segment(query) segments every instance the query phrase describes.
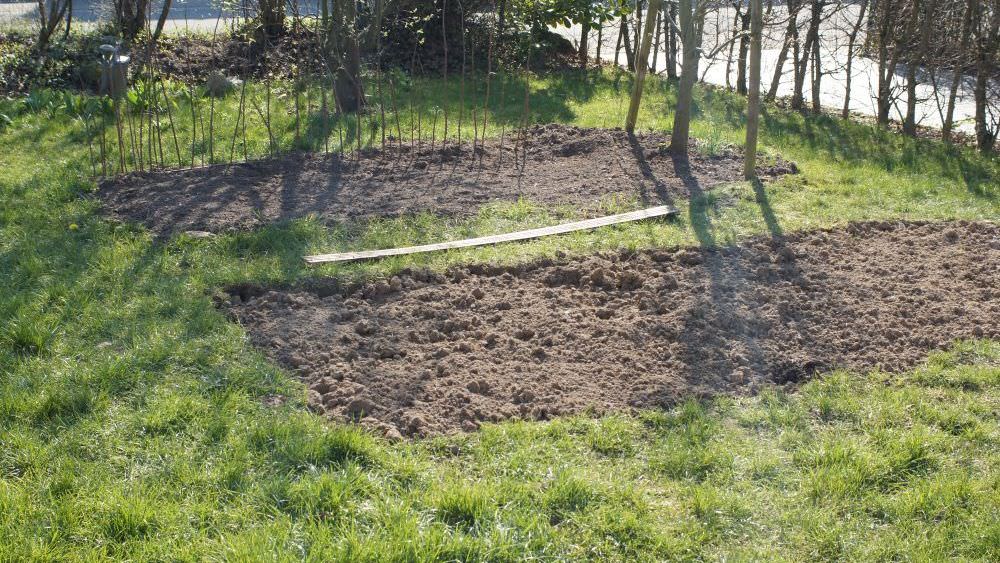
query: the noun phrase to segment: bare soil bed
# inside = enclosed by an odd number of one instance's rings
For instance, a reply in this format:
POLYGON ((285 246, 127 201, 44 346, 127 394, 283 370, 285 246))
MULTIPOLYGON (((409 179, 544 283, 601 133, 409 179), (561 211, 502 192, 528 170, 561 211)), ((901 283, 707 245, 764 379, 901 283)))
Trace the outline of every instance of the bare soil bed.
POLYGON ((233 289, 225 306, 269 357, 293 370, 310 386, 310 404, 333 418, 359 421, 388 435, 423 435, 475 429, 482 422, 516 418, 539 419, 591 409, 594 413, 670 405, 682 397, 753 392, 762 385, 795 383, 816 373, 837 368, 903 370, 959 337, 1000 337, 1000 227, 994 223, 864 223, 841 229, 757 239, 740 246, 717 249, 681 248, 540 262, 521 267, 473 266, 444 275, 412 270, 386 281, 339 289, 335 282, 291 290, 233 289))
MULTIPOLYGON (((631 138, 622 130, 585 129, 556 125, 532 127, 526 134, 526 151, 515 155, 513 138, 490 140, 474 152, 468 139, 460 146, 411 148, 407 145, 362 153, 360 158, 317 154, 295 154, 275 159, 201 169, 134 174, 103 183, 98 193, 107 212, 117 219, 141 222, 160 236, 186 231, 216 232, 245 229, 313 214, 330 221, 388 217, 424 211, 450 216, 474 215, 482 205, 498 201, 515 201, 523 197, 540 204, 570 204, 588 211, 596 210, 602 197, 621 196, 650 205, 672 202, 673 198, 741 179, 743 160, 739 151, 725 150, 711 157, 692 152, 689 160, 678 159, 665 150, 667 138, 657 134, 631 138)), ((778 159, 757 169, 765 179, 796 172, 795 164, 778 159)))

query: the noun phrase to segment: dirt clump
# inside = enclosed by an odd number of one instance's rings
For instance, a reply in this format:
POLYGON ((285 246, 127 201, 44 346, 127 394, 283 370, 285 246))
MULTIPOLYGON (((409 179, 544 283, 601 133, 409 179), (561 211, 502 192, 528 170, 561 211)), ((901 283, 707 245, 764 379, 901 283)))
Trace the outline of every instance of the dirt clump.
POLYGON ((669 405, 686 396, 751 393, 764 384, 796 384, 819 372, 840 368, 896 371, 914 367, 930 352, 960 338, 1000 336, 1000 226, 992 223, 865 223, 837 229, 755 239, 743 245, 716 249, 682 248, 596 256, 516 267, 476 265, 444 275, 419 270, 400 273, 395 291, 373 291, 374 283, 324 296, 309 290, 235 292, 227 308, 268 356, 291 369, 310 386, 313 407, 338 420, 354 420, 392 435, 419 436, 473 429, 483 422, 510 419, 540 419, 587 410, 599 413, 669 405))
MULTIPOLYGON (((724 150, 710 157, 693 151, 688 159, 677 158, 665 149, 668 139, 660 133, 631 137, 621 130, 589 129, 547 124, 529 129, 521 141, 510 135, 478 144, 474 152, 470 143, 429 146, 396 145, 392 140, 386 150, 370 150, 347 156, 297 153, 278 158, 227 166, 133 174, 103 182, 98 193, 106 212, 116 219, 143 223, 160 237, 186 231, 218 232, 256 228, 267 224, 312 215, 334 222, 395 216, 426 211, 445 216, 472 216, 487 203, 525 199, 544 205, 572 205, 596 216, 602 199, 620 197, 646 206, 673 202, 674 198, 742 179, 742 157, 738 150, 724 150)), ((763 163, 757 172, 766 179, 797 172, 794 164, 780 159, 763 163)))

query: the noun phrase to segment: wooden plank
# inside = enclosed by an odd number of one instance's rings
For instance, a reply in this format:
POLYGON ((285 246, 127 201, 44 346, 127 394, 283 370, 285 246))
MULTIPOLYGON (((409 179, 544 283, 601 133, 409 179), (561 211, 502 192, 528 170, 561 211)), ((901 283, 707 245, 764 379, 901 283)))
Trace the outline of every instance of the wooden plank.
POLYGON ((677 210, 669 206, 659 206, 642 210, 524 231, 425 245, 389 249, 323 254, 304 257, 305 261, 310 264, 352 261, 471 247, 526 240, 547 236, 594 229, 605 226, 676 214, 677 210))

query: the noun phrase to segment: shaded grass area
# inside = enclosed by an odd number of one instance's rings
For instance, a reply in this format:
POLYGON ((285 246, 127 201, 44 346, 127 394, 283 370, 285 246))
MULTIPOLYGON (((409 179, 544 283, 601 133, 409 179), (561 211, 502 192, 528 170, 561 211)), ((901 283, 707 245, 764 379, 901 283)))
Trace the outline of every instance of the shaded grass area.
MULTIPOLYGON (((764 147, 798 161, 803 174, 768 185, 733 184, 677 203, 685 212, 674 222, 649 222, 513 245, 306 271, 302 253, 411 244, 532 227, 575 216, 573 209, 543 209, 528 202, 484 208, 472 221, 448 221, 430 215, 328 227, 311 218, 207 241, 182 237, 157 245, 141 227, 104 222, 88 194, 94 190, 82 125, 53 110, 7 103, 0 144, 0 407, 0 560, 120 557, 151 559, 517 559, 527 557, 613 559, 996 559, 1000 553, 1000 478, 998 468, 1000 348, 993 342, 962 343, 910 375, 835 373, 791 393, 774 389, 754 398, 685 404, 671 410, 593 420, 581 416, 543 424, 509 423, 466 436, 393 446, 350 427, 329 424, 303 410, 303 389, 247 345, 245 333, 213 309, 209 294, 222 284, 246 282, 290 283, 312 275, 376 276, 414 265, 439 268, 470 261, 517 261, 540 255, 677 244, 724 244, 747 236, 884 218, 996 220, 998 213, 997 161, 928 141, 909 140, 860 125, 769 110, 764 120, 764 147), (284 407, 267 407, 275 395, 289 398, 284 407)), ((622 74, 536 78, 533 118, 597 126, 615 125, 628 85, 622 74)), ((701 90, 694 132, 708 150, 739 139, 742 120, 737 97, 701 90)), ((641 119, 647 128, 669 127, 670 86, 653 81, 641 119)), ((259 126, 248 132, 256 154, 268 152, 268 137, 259 126)), ((519 99, 490 122, 518 119, 519 99)), ((295 141, 287 119, 280 129, 283 148, 295 141)), ((608 200, 607 211, 635 208, 636 202, 608 200)), ((233 109, 232 95, 219 104, 233 109)))

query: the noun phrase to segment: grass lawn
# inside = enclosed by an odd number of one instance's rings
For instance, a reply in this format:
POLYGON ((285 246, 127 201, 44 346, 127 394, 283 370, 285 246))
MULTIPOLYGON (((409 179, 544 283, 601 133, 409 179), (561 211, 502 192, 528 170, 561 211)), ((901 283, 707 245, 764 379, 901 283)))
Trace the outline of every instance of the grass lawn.
MULTIPOLYGON (((829 117, 807 117, 768 107, 763 120, 763 149, 795 161, 802 173, 759 188, 739 182, 686 202, 676 221, 633 224, 521 244, 311 269, 301 264, 302 253, 429 242, 543 225, 575 214, 571 209, 544 209, 528 201, 485 208, 472 220, 447 220, 428 215, 330 227, 308 218, 250 233, 156 242, 138 226, 111 224, 97 214, 86 129, 59 108, 61 97, 0 104, 0 193, 0 561, 121 558, 166 560, 677 559, 1000 560, 1000 342, 960 342, 911 374, 833 373, 791 391, 774 388, 755 397, 686 403, 670 410, 596 419, 580 416, 543 423, 505 423, 465 436, 393 444, 307 413, 304 388, 247 344, 245 333, 213 308, 211 294, 226 284, 244 282, 291 283, 310 276, 370 277, 417 265, 435 268, 471 261, 520 261, 537 255, 681 244, 721 245, 749 237, 879 218, 996 220, 1000 215, 1000 160, 927 140, 914 140, 829 117), (292 398, 283 407, 268 407, 264 398, 275 393, 292 398)), ((532 120, 612 127, 623 121, 629 81, 611 72, 533 79, 532 120)), ((739 97, 700 90, 692 133, 710 151, 741 138, 743 118, 739 97)), ((294 96, 277 96, 273 142, 253 115, 248 120, 248 154, 323 146, 324 125, 296 135, 291 118, 294 96)), ((639 125, 665 130, 671 124, 671 85, 650 80, 639 125)), ((489 135, 518 122, 523 101, 512 80, 505 99, 493 101, 489 135)), ((423 80, 398 86, 426 121, 434 118, 429 92, 446 88, 437 81, 423 80)), ((239 92, 218 102, 219 146, 227 146, 239 92)), ((636 202, 607 201, 608 211, 635 208, 636 202)), ((457 101, 458 83, 451 83, 448 100, 457 101)), ((191 133, 182 128, 180 145, 188 147, 191 133)), ((176 115, 191 110, 181 98, 176 115)))

